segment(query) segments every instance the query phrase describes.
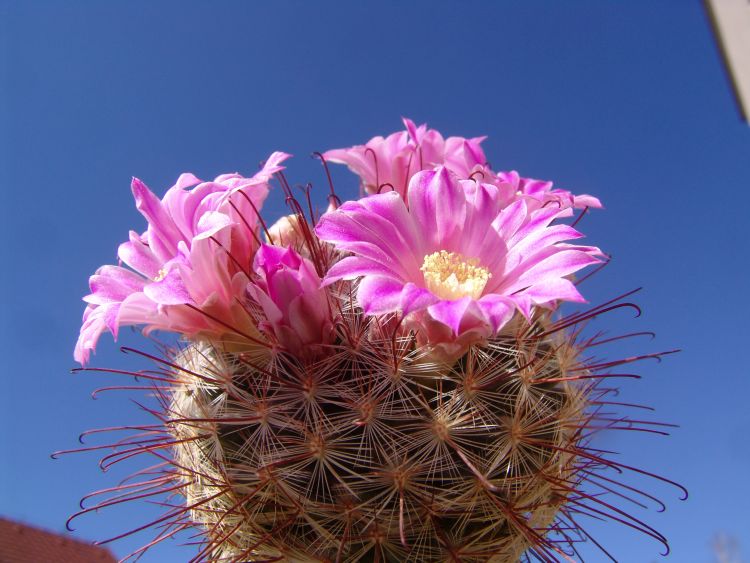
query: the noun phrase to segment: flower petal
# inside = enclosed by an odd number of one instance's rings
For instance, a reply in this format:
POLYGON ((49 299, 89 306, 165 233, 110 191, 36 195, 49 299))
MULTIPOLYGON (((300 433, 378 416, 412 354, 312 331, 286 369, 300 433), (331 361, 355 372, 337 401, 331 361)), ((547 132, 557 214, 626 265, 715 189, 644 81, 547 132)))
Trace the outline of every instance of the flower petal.
POLYGON ((516 305, 512 299, 501 295, 488 295, 481 298, 477 303, 490 323, 493 332, 498 332, 503 326, 509 322, 515 313, 516 305))
POLYGON ((469 297, 465 297, 457 300, 447 301, 440 301, 430 306, 428 311, 432 318, 450 327, 454 335, 459 335, 461 326, 465 314, 471 305, 473 300, 469 297))
POLYGON ((118 249, 118 257, 127 265, 150 279, 156 278, 163 263, 153 253, 149 247, 135 231, 130 231, 129 236, 129 241, 121 244, 118 249))
MULTIPOLYGON (((561 278, 573 273, 586 266, 600 262, 600 260, 585 252, 569 249, 557 251, 553 246, 554 252, 550 251, 550 255, 545 257, 532 266, 525 268, 511 284, 503 287, 503 293, 507 294, 519 291, 531 286, 544 283, 557 278, 561 278)), ((511 279, 516 276, 512 275, 511 279)))
POLYGON ((146 285, 143 290, 144 294, 155 303, 162 305, 179 305, 193 302, 187 290, 177 267, 171 267, 166 274, 161 280, 146 285))
POLYGON ((82 365, 87 365, 91 352, 95 350, 98 339, 107 326, 106 320, 107 314, 111 312, 111 309, 119 308, 120 304, 116 303, 111 305, 99 306, 90 305, 84 310, 83 321, 77 341, 74 350, 74 359, 82 365))
POLYGON ((90 277, 89 283, 92 294, 85 298, 86 302, 94 304, 105 304, 113 302, 119 302, 132 293, 142 291, 146 280, 141 276, 127 269, 115 266, 102 266, 94 275, 90 277))
POLYGON ((340 280, 352 280, 361 276, 374 275, 396 279, 401 279, 392 269, 378 262, 371 259, 354 256, 349 256, 339 260, 330 268, 323 282, 323 285, 328 285, 340 280))
POLYGON ((165 261, 174 256, 176 252, 178 242, 183 239, 182 234, 164 208, 161 201, 154 195, 142 181, 133 177, 131 185, 132 192, 136 203, 136 207, 147 220, 149 224, 148 234, 150 247, 160 259, 165 261))
POLYGON ((409 211, 413 218, 418 229, 429 241, 432 250, 445 250, 452 251, 457 249, 466 214, 466 197, 463 189, 456 180, 450 177, 448 170, 444 167, 439 167, 432 171, 426 171, 415 174, 410 182, 408 191, 409 211))
POLYGON ((573 302, 584 302, 586 301, 571 281, 565 278, 559 278, 555 279, 550 279, 533 285, 513 297, 517 299, 522 297, 530 299, 533 303, 541 305, 558 300, 563 300, 573 302))
POLYGON ((359 284, 357 292, 357 300, 367 314, 372 315, 398 311, 405 315, 424 308, 436 302, 437 298, 430 292, 411 283, 403 283, 389 278, 377 276, 370 276, 363 279, 359 284))

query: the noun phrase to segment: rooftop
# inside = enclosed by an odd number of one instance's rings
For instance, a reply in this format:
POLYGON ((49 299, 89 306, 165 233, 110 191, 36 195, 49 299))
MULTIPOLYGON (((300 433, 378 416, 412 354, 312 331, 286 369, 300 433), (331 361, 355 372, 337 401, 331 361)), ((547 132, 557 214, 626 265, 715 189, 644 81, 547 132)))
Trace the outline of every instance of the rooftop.
POLYGON ((49 562, 72 563, 115 563, 117 559, 106 549, 66 535, 44 530, 0 517, 0 563, 30 563, 49 562))

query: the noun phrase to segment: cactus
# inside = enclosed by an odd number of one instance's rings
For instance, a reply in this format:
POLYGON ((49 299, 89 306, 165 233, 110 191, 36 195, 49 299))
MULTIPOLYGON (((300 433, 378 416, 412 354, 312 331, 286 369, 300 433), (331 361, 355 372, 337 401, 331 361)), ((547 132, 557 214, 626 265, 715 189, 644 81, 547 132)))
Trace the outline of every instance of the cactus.
POLYGON ((420 351, 409 334, 391 333, 375 319, 364 319, 342 293, 342 309, 348 309, 346 337, 322 360, 306 364, 282 353, 257 366, 235 353, 223 353, 210 343, 191 344, 176 355, 174 376, 182 380, 169 395, 168 427, 179 444, 175 449, 176 464, 186 470, 185 486, 192 519, 204 526, 207 536, 206 553, 212 560, 369 561, 514 561, 530 547, 552 554, 555 549, 545 538, 570 491, 582 478, 580 460, 575 454, 590 391, 566 380, 571 370, 580 369, 576 344, 544 333, 545 318, 521 324, 483 346, 472 348, 454 366, 444 367, 420 360, 420 351), (211 380, 197 379, 193 374, 209 375, 211 380))
MULTIPOLYGON (((548 184, 488 170, 476 138, 463 144, 407 122, 407 136, 327 153, 331 160, 361 165, 357 151, 402 164, 410 150, 444 155, 418 169, 397 172, 409 185, 339 206, 336 196, 324 217, 305 216, 280 171, 281 152, 253 180, 229 175, 184 192, 198 181, 181 179, 160 203, 135 185, 136 200, 149 221, 149 230, 123 250, 121 258, 137 272, 111 267, 96 274, 75 357, 85 363, 115 306, 121 322, 180 332, 182 341, 159 356, 129 349, 153 360, 159 368, 132 374, 152 381, 159 408, 150 410, 160 423, 113 445, 103 467, 142 453, 158 458, 158 468, 140 473, 141 480, 90 495, 114 495, 82 509, 75 517, 116 503, 159 495, 179 495, 156 522, 158 536, 132 556, 190 527, 204 538, 195 560, 325 562, 466 562, 555 561, 577 557, 576 544, 589 539, 611 556, 582 526, 583 517, 608 518, 645 533, 668 547, 662 534, 616 505, 616 501, 662 503, 620 479, 628 471, 675 483, 619 462, 591 446, 591 438, 602 429, 661 431, 661 424, 611 415, 611 367, 671 352, 606 362, 591 356, 590 348, 643 333, 610 338, 583 335, 592 319, 613 309, 636 306, 626 301, 630 294, 564 317, 557 309, 561 301, 581 301, 572 276, 580 267, 604 262, 598 248, 561 243, 581 234, 558 221, 599 201, 589 196, 573 196, 548 184), (268 230, 257 212, 272 174, 277 174, 295 213, 268 230), (182 198, 214 193, 205 207, 184 204, 182 198), (203 213, 200 221, 180 222, 176 208, 203 213), (469 145, 460 166, 450 150, 469 145), (252 218, 237 202, 252 202, 252 218), (186 234, 185 224, 203 225, 186 234)), ((376 170, 359 170, 366 192, 391 182, 376 170)))

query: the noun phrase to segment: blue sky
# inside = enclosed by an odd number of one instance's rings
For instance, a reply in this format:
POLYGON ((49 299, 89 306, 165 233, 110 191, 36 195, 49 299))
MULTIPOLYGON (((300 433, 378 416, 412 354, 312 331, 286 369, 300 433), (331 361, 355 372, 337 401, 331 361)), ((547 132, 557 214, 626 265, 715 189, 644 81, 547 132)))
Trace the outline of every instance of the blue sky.
MULTIPOLYGON (((614 255, 614 263, 585 285, 586 296, 596 303, 641 285, 642 318, 616 313, 601 322, 613 331, 655 330, 658 338, 612 348, 612 356, 682 347, 683 353, 640 368, 643 379, 623 385, 622 400, 639 400, 657 407, 658 419, 681 425, 670 438, 609 435, 602 442, 623 452, 622 460, 675 479, 691 489, 686 503, 671 488, 649 485, 669 504, 665 514, 637 513, 670 538, 673 562, 711 561, 709 543, 717 531, 733 535, 750 555, 750 489, 746 484, 750 461, 750 376, 746 357, 749 277, 747 190, 750 186, 750 127, 740 121, 703 8, 698 1, 361 2, 0 2, 0 188, 2 192, 0 344, 4 385, 0 405, 0 514, 59 531, 86 492, 113 484, 118 475, 99 473, 94 455, 76 455, 52 462, 49 452, 76 446, 79 431, 143 420, 128 395, 110 394, 92 402, 89 392, 114 380, 103 376, 69 374, 88 276, 101 264, 112 262, 129 229, 142 230, 145 225, 133 206, 128 181, 135 174, 161 194, 183 170, 205 178, 236 170, 249 174, 274 149, 294 153, 288 175, 295 182, 313 181, 321 193, 326 188, 320 167, 307 157, 312 151, 350 145, 399 129, 402 114, 451 135, 490 135, 484 147, 494 169, 517 169, 524 175, 554 180, 558 186, 598 196, 607 208, 588 215, 581 225, 589 240, 614 255)), ((77 522, 77 538, 105 538, 140 523, 152 512, 140 504, 85 517, 77 522)), ((593 526, 602 542, 624 561, 658 561, 659 545, 618 525, 593 526)), ((95 365, 124 367, 136 365, 105 335, 96 354, 95 365)), ((145 560, 178 561, 189 559, 190 550, 172 542, 145 560)), ((339 194, 355 197, 356 180, 341 169, 334 176, 339 194)), ((111 545, 122 556, 147 539, 143 536, 111 545)), ((272 219, 284 211, 281 194, 274 194, 265 213, 272 219)), ((118 344, 138 344, 139 336, 126 330, 118 344)))

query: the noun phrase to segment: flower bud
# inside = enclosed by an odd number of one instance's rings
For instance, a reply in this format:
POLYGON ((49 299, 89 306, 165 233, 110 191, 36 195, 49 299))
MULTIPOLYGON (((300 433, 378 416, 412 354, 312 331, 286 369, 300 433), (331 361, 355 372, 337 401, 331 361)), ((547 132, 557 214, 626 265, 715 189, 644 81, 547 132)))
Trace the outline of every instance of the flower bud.
POLYGON ((320 351, 320 345, 326 345, 333 342, 334 334, 331 312, 326 293, 321 287, 321 281, 312 263, 292 249, 263 244, 256 255, 253 266, 259 278, 248 286, 248 293, 262 308, 265 318, 259 325, 261 329, 275 337, 279 344, 291 352, 312 358, 320 351))

